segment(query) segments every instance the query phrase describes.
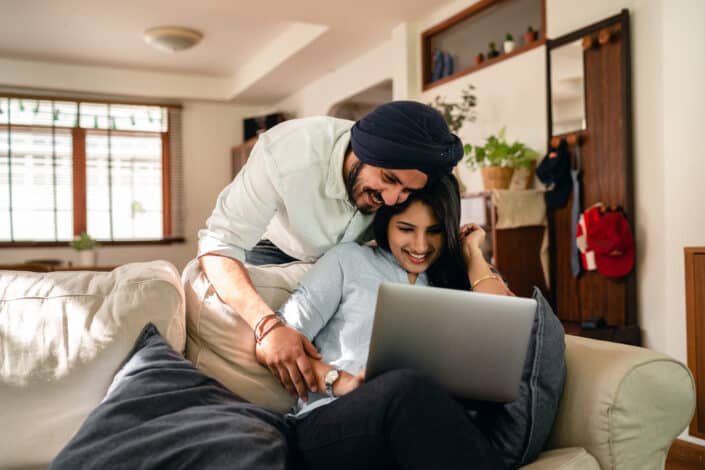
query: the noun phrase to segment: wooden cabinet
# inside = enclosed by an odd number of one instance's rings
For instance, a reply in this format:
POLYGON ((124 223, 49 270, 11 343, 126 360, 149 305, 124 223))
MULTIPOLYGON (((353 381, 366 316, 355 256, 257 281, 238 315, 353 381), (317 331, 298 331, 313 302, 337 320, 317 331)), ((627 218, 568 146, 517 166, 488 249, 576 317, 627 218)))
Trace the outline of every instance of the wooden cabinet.
POLYGON ((535 285, 546 295, 547 289, 541 258, 541 251, 546 229, 546 225, 529 225, 510 228, 497 228, 497 211, 490 192, 484 192, 464 195, 462 202, 461 224, 473 222, 481 225, 487 233, 486 243, 483 249, 486 259, 490 260, 507 280, 510 288, 517 295, 523 297, 531 297, 535 285))
POLYGON ((687 338, 688 366, 694 376, 696 384, 696 409, 689 429, 691 435, 701 438, 705 438, 705 247, 691 247, 685 249, 685 285, 687 328, 687 338))

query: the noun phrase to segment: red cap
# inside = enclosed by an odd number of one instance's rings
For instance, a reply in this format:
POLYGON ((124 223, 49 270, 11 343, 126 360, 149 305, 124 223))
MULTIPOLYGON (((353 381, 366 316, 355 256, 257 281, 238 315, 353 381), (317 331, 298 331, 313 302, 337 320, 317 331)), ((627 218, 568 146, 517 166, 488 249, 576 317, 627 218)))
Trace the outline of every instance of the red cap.
POLYGON ((594 251, 597 268, 598 272, 604 276, 618 278, 626 275, 633 269, 635 256, 635 245, 630 226, 623 213, 619 212, 606 212, 601 218, 593 223, 587 233, 587 246, 594 251))

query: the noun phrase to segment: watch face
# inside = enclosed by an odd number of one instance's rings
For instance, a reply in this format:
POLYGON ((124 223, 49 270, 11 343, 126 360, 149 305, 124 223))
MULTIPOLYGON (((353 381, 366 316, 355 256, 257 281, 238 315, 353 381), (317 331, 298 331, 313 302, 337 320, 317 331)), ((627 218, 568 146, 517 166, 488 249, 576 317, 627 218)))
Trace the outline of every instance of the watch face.
POLYGON ((338 370, 334 369, 331 369, 331 370, 327 372, 324 379, 326 384, 332 384, 339 378, 339 374, 338 370))

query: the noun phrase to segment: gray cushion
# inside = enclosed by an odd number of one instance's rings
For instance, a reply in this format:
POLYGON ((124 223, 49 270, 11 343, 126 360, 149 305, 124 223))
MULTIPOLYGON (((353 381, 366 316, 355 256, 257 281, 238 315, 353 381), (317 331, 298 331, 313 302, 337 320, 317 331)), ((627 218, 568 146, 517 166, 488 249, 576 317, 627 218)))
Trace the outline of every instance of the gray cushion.
POLYGON ((52 469, 98 468, 111 469, 167 468, 171 469, 188 468, 210 469, 239 468, 285 468, 288 454, 285 423, 282 415, 245 402, 205 375, 169 347, 151 323, 143 330, 132 352, 116 376, 103 402, 90 414, 77 433, 51 464, 52 469))
POLYGON ((488 405, 479 407, 475 419, 499 453, 507 468, 516 468, 533 462, 545 446, 556 417, 565 379, 565 335, 562 325, 541 293, 539 289, 535 288, 533 297, 537 302, 537 310, 521 382, 519 396, 515 401, 501 405, 488 405))

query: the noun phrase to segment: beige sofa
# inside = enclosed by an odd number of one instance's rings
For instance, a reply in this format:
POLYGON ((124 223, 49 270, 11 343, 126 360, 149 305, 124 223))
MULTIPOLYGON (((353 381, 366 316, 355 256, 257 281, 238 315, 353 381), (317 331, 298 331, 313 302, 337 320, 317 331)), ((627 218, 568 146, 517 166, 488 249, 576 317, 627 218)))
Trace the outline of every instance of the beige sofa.
MULTIPOLYGON (((70 438, 90 411, 100 402, 114 373, 144 324, 150 321, 155 323, 175 349, 182 350, 186 341, 199 346, 201 353, 218 347, 201 334, 209 330, 197 328, 200 321, 208 321, 207 315, 186 327, 186 302, 203 302, 188 280, 184 291, 175 268, 164 261, 126 265, 111 273, 19 273, 15 271, 0 271, 0 442, 0 468, 43 468, 70 438)), ((567 336, 567 379, 559 414, 546 452, 527 469, 662 469, 671 442, 688 424, 694 408, 694 385, 691 374, 683 364, 668 357, 645 349, 567 336)), ((284 299, 302 272, 298 267, 295 275, 283 268, 273 268, 268 271, 253 272, 258 287, 272 305, 284 299)), ((228 363, 212 367, 212 375, 226 373, 228 363)), ((237 321, 231 319, 219 333, 225 334, 237 321)), ((215 354, 203 354, 205 358, 219 357, 215 354)))

